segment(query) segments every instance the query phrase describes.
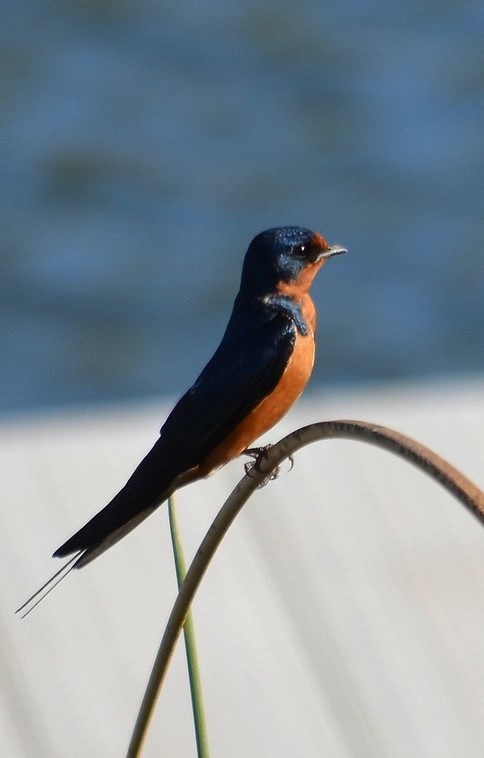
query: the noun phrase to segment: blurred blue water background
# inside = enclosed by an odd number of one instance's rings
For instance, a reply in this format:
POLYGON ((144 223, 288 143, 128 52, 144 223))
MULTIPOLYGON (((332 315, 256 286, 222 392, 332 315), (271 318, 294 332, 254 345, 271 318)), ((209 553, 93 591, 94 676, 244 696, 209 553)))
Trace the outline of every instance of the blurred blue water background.
POLYGON ((273 225, 301 224, 321 231, 330 241, 345 244, 352 253, 327 265, 313 289, 319 312, 319 351, 313 384, 479 372, 484 369, 484 86, 484 5, 480 2, 305 0, 295 5, 262 0, 232 0, 185 3, 117 0, 70 0, 60 3, 4 0, 0 14, 0 96, 1 108, 0 411, 5 414, 64 404, 116 400, 183 391, 197 374, 221 337, 238 283, 243 254, 252 236, 273 225))

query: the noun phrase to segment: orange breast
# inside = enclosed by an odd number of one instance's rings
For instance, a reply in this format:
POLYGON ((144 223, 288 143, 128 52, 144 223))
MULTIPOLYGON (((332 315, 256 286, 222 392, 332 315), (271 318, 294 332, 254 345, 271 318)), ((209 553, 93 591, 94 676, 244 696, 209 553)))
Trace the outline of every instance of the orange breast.
POLYGON ((301 394, 311 374, 314 362, 315 347, 313 334, 311 329, 308 335, 303 336, 297 333, 294 349, 285 371, 276 387, 271 394, 262 400, 248 415, 208 457, 197 468, 197 476, 205 476, 214 469, 223 465, 233 458, 238 456, 260 436, 281 419, 301 394))

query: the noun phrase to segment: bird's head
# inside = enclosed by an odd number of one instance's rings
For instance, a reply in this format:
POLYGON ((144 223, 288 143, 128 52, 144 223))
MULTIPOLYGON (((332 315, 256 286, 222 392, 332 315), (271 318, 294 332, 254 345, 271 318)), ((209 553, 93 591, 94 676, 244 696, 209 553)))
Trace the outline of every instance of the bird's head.
POLYGON ((241 288, 256 293, 293 290, 299 293, 307 292, 316 273, 328 258, 346 252, 340 245, 331 245, 319 234, 304 228, 292 227, 280 227, 264 231, 255 237, 250 244, 243 265, 241 288))

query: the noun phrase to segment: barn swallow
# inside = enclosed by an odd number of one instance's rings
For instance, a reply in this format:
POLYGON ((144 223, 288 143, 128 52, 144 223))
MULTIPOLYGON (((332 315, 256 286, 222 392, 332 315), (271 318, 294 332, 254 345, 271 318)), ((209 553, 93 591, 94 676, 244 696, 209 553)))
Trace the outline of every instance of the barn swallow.
POLYGON ((300 227, 279 227, 262 232, 252 240, 244 260, 240 286, 225 333, 217 350, 195 382, 175 406, 161 429, 159 438, 124 486, 104 508, 55 551, 54 557, 72 556, 69 562, 18 610, 22 610, 42 593, 35 605, 66 575, 62 571, 85 566, 122 538, 152 513, 177 489, 210 474, 244 452, 254 441, 281 419, 301 394, 312 372, 315 352, 316 312, 309 290, 316 273, 329 258, 347 252, 340 245, 331 245, 319 234, 300 227))

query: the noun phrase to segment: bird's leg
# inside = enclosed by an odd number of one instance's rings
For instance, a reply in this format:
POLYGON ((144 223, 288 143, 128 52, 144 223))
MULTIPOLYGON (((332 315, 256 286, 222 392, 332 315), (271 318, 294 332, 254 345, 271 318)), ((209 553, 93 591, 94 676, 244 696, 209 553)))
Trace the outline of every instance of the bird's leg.
MULTIPOLYGON (((260 464, 263 457, 271 446, 269 443, 268 445, 259 447, 249 448, 243 451, 242 455, 247 455, 253 459, 253 462, 244 463, 244 468, 246 475, 253 476, 253 472, 260 472, 260 464)), ((270 481, 278 476, 279 472, 279 466, 276 469, 272 471, 270 475, 266 476, 259 484, 257 488, 259 489, 267 485, 270 481)))
MULTIPOLYGON (((242 453, 242 455, 247 455, 255 460, 253 463, 245 463, 244 466, 245 473, 249 476, 251 476, 251 471, 255 470, 255 471, 260 472, 260 464, 265 454, 273 446, 269 444, 268 445, 245 449, 242 453)), ((258 486, 258 488, 262 488, 271 481, 276 479, 280 474, 280 466, 277 466, 268 476, 264 478, 258 486)), ((290 469, 291 471, 294 464, 293 456, 289 456, 288 460, 290 461, 290 469)))

